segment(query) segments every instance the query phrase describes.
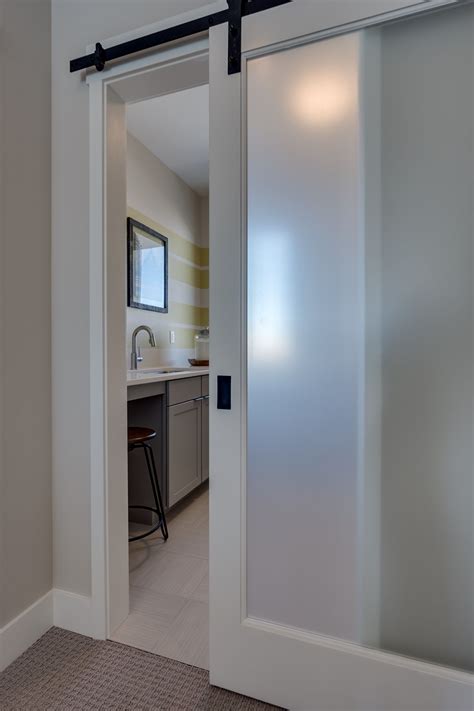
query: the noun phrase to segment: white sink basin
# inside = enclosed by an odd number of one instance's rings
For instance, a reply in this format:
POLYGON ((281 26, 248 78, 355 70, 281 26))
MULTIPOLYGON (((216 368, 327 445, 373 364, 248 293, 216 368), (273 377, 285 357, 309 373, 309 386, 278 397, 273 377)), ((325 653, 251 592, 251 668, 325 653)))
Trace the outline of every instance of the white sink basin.
POLYGON ((187 372, 190 370, 187 368, 164 368, 162 369, 153 369, 152 371, 148 371, 148 373, 155 374, 165 374, 172 373, 187 372))
POLYGON ((139 370, 129 370, 129 374, 133 374, 135 376, 151 377, 155 375, 159 375, 172 373, 189 372, 192 368, 165 367, 158 368, 139 370))

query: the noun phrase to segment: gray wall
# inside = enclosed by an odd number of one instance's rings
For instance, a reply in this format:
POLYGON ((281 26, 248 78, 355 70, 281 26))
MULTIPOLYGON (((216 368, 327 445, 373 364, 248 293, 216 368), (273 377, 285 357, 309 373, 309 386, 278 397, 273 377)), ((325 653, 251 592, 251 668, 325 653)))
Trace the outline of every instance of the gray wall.
POLYGON ((473 637, 473 457, 472 446, 473 418, 473 217, 473 50, 474 9, 464 8, 389 27, 383 31, 382 87, 383 95, 383 151, 382 322, 383 326, 382 547, 381 647, 459 667, 474 668, 473 637))
POLYGON ((1 274, 0 358, 2 362, 0 385, 1 400, 0 538, 1 542, 0 581, 0 628, 50 589, 52 581, 51 504, 51 307, 50 299, 51 185, 51 79, 50 75, 51 17, 49 0, 0 0, 1 42, 0 56, 1 200, 0 210, 1 274))
POLYGON ((201 0, 52 0, 52 112, 53 142, 52 151, 53 227, 52 231, 53 261, 52 301, 53 305, 53 411, 54 581, 56 587, 86 595, 90 594, 90 456, 88 411, 89 407, 89 305, 88 296, 89 172, 88 151, 89 93, 82 76, 69 74, 69 60, 84 53, 86 45, 204 5, 201 0))

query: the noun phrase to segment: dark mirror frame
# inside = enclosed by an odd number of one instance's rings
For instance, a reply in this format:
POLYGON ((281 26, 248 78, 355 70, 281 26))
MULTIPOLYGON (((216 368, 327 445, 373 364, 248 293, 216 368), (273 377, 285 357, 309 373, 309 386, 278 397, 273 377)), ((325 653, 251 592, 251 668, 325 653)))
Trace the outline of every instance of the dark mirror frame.
POLYGON ((163 235, 155 231, 146 225, 137 221, 129 217, 127 220, 127 243, 128 247, 127 252, 128 276, 127 287, 127 307, 163 313, 168 313, 168 239, 163 235), (134 250, 134 227, 146 233, 151 237, 162 242, 164 246, 165 253, 164 260, 164 308, 136 302, 132 299, 134 279, 135 279, 133 254, 134 250))

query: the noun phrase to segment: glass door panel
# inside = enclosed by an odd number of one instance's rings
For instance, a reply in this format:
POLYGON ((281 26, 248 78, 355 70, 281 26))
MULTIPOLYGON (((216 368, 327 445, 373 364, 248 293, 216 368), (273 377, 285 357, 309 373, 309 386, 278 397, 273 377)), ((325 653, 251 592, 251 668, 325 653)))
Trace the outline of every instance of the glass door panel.
POLYGON ((247 426, 247 615, 460 668, 474 670, 473 573, 473 240, 474 12, 471 4, 254 58, 247 62, 247 275, 248 279, 247 426))

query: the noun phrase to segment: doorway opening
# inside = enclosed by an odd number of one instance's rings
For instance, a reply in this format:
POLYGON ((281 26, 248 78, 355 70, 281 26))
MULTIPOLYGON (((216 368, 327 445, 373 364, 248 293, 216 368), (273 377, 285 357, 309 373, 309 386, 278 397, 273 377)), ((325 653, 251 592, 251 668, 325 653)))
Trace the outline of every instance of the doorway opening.
POLYGON ((139 445, 128 449, 129 559, 129 615, 110 635, 116 641, 202 668, 208 669, 208 575, 209 541, 208 489, 209 463, 209 84, 200 85, 126 105, 126 166, 127 228, 120 237, 127 246, 127 292, 125 354, 127 361, 127 424, 130 440, 132 428, 150 431, 150 445, 156 469, 156 482, 148 453, 139 445), (163 511, 155 498, 153 484, 158 485, 163 511), (160 527, 160 514, 167 524, 160 527))
MULTIPOLYGON (((207 291, 209 282, 207 141, 209 65, 208 38, 204 37, 140 58, 126 67, 111 67, 106 75, 89 75, 91 119, 90 164, 90 258, 91 274, 90 305, 92 357, 90 399, 91 423, 91 558, 92 580, 90 615, 95 637, 112 639, 133 612, 134 598, 130 593, 129 547, 150 553, 157 550, 160 532, 130 544, 128 539, 157 526, 149 506, 152 487, 144 451, 130 451, 127 426, 146 427, 154 432, 148 456, 155 461, 156 477, 168 523, 170 549, 185 537, 186 526, 177 523, 178 512, 184 512, 191 498, 204 511, 207 506, 209 366, 192 368, 190 361, 208 345, 209 310, 207 291), (197 171, 205 183, 189 185, 193 178, 181 172, 194 166, 175 165, 172 150, 159 158, 144 134, 141 141, 128 128, 127 112, 143 113, 146 102, 165 100, 169 110, 157 112, 167 115, 173 124, 166 145, 169 150, 172 136, 177 137, 179 117, 193 117, 192 129, 197 127, 197 114, 184 105, 194 89, 201 93, 203 146, 204 164, 197 171), (129 243, 150 253, 140 265, 136 255, 126 260, 129 243), (133 263, 138 269, 137 291, 127 289, 133 263), (132 340, 135 312, 138 325, 148 327, 132 340), (161 280, 155 277, 159 266, 166 267, 161 280), (194 337, 199 335, 198 350, 194 346, 194 337), (146 507, 142 509, 129 509, 129 505, 146 507), (190 274, 197 283, 188 283, 190 274), (141 300, 146 308, 136 308, 141 300), (151 340, 156 347, 146 349, 151 340), (129 409, 135 419, 129 421, 129 409)), ((183 606, 169 597, 181 590, 163 591, 169 610, 184 610, 195 591, 186 586, 183 606)), ((161 620, 160 631, 170 626, 170 615, 163 617, 163 607, 152 606, 155 622, 161 620)), ((190 142, 184 152, 185 123, 183 118, 177 156, 191 154, 190 142)), ((201 566, 203 590, 207 561, 207 542, 201 546, 201 566)), ((207 666, 207 635, 197 662, 198 666, 207 666)), ((158 131, 158 140, 165 132, 164 124, 158 131)), ((201 610, 207 615, 207 602, 201 610)), ((172 583, 168 573, 162 577, 172 583)))

